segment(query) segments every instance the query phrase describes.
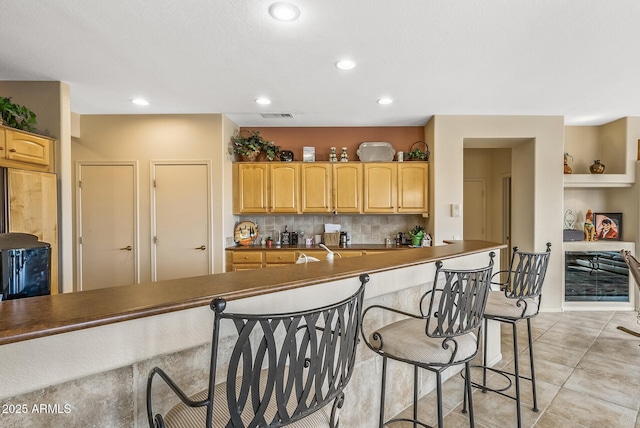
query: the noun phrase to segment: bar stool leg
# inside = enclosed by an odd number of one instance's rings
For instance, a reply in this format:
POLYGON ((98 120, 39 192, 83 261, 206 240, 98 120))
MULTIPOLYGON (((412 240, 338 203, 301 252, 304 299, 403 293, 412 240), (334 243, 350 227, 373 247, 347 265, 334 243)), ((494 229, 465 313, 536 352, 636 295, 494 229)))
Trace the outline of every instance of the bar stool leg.
POLYGON ((529 345, 530 364, 531 370, 532 393, 533 397, 533 411, 538 412, 537 401, 536 384, 535 379, 534 358, 532 340, 532 334, 531 319, 527 318, 528 335, 529 345))
POLYGON ((442 386, 441 374, 440 371, 436 371, 437 392, 438 420, 438 427, 444 427, 443 419, 442 386))
POLYGON ((379 428, 383 428, 384 424, 384 416, 385 394, 386 375, 387 367, 387 358, 383 357, 382 377, 381 382, 381 398, 380 402, 379 423, 379 428))
POLYGON ((469 413, 470 427, 472 428, 475 426, 474 421, 474 416, 472 396, 471 376, 470 363, 466 361, 465 366, 465 373, 466 371, 465 378, 465 403, 468 395, 469 409, 469 413))
POLYGON ((484 340, 482 345, 483 347, 483 357, 482 366, 483 370, 482 379, 482 392, 485 393, 487 392, 486 386, 487 376, 487 368, 488 348, 487 344, 488 338, 488 320, 486 317, 484 320, 484 340))
POLYGON ((414 390, 413 401, 414 399, 413 406, 413 421, 414 419, 413 428, 417 428, 417 423, 414 421, 417 421, 417 417, 418 395, 418 366, 414 366, 414 390))
POLYGON ((517 323, 513 323, 513 337, 514 359, 514 371, 516 394, 517 423, 517 428, 521 428, 521 416, 520 393, 520 381, 518 359, 517 331, 517 323))

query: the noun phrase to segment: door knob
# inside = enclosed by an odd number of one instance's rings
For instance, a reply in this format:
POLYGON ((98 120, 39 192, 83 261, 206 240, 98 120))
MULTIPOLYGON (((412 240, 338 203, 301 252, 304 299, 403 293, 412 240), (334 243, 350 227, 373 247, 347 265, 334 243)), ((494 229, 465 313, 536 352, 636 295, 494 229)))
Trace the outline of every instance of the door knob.
POLYGON ((202 251, 206 250, 206 246, 204 245, 202 245, 199 247, 194 248, 197 250, 202 250, 202 251))
POLYGON ((129 246, 121 248, 119 249, 122 250, 130 251, 132 250, 132 246, 130 244, 129 246))

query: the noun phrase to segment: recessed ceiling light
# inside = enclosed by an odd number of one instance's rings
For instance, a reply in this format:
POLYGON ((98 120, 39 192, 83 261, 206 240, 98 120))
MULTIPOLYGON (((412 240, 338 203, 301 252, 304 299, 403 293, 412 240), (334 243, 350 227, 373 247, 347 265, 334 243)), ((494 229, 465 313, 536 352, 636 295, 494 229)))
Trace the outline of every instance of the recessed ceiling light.
POLYGON ((351 60, 345 59, 346 60, 341 60, 335 63, 336 67, 342 70, 348 70, 352 69, 356 66, 355 62, 351 60))
POLYGON ((271 100, 267 99, 269 98, 260 97, 255 100, 255 102, 261 105, 267 105, 271 103, 271 100))
POLYGON ((392 99, 387 97, 379 98, 377 102, 382 105, 387 105, 393 103, 393 101, 392 99))
POLYGON ((285 21, 291 21, 295 20, 299 17, 300 13, 299 9, 295 6, 289 3, 283 2, 279 2, 271 5, 269 9, 269 12, 272 17, 278 20, 285 21))
POLYGON ((135 99, 131 99, 131 102, 139 106, 147 106, 151 103, 145 99, 141 98, 133 98, 135 99))

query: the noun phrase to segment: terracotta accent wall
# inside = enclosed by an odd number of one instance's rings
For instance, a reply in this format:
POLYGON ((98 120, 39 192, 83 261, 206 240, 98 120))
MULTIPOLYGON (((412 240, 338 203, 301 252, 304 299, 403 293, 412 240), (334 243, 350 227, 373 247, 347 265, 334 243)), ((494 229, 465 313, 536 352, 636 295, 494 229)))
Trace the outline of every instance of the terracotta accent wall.
POLYGON ((342 147, 347 147, 347 152, 350 160, 355 161, 359 160, 356 151, 362 142, 388 142, 392 144, 396 152, 400 151, 407 152, 412 144, 417 141, 425 141, 424 126, 415 126, 413 127, 241 127, 240 130, 258 130, 265 139, 273 141, 283 149, 294 151, 294 160, 302 160, 303 146, 313 146, 316 150, 316 161, 329 161, 330 147, 336 147, 339 157, 342 147))

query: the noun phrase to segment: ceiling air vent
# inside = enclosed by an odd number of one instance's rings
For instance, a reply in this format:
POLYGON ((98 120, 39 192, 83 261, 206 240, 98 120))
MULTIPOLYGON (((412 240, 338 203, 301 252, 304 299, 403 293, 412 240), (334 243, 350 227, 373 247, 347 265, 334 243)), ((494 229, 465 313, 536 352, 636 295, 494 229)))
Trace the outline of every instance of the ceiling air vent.
POLYGON ((263 113, 260 115, 264 118, 270 119, 287 118, 293 118, 293 114, 289 113, 263 113))

